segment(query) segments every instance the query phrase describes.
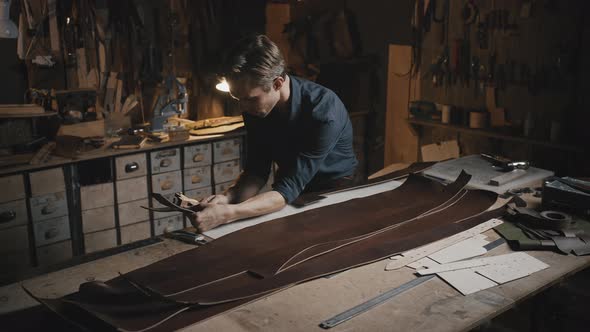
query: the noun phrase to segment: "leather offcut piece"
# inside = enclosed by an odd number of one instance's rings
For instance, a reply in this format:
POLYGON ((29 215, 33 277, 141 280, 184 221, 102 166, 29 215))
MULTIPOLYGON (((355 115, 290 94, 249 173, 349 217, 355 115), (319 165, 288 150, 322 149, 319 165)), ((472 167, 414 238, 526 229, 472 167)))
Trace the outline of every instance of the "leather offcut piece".
POLYGON ((58 300, 38 299, 63 316, 69 317, 68 311, 77 311, 77 321, 83 315, 90 326, 95 321, 126 331, 151 331, 168 330, 189 325, 302 282, 376 261, 390 256, 457 233, 502 214, 504 209, 487 211, 496 201, 496 194, 484 191, 463 189, 471 177, 464 173, 453 183, 446 186, 417 175, 410 176, 403 185, 391 191, 293 215, 250 227, 223 237, 201 247, 178 254, 104 283, 83 284, 78 292, 58 300), (123 293, 130 298, 119 301, 123 293))

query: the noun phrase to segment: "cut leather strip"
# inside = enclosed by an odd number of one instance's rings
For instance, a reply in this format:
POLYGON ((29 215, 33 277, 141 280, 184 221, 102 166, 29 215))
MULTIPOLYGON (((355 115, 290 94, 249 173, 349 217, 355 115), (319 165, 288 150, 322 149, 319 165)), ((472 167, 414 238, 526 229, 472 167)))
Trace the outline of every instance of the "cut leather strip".
POLYGON ((196 251, 185 252, 162 261, 155 263, 154 268, 148 275, 139 271, 132 272, 133 278, 141 283, 151 283, 153 288, 163 294, 177 293, 188 285, 196 286, 247 270, 270 277, 292 256, 311 245, 348 238, 371 232, 414 217, 438 206, 454 196, 469 180, 469 175, 463 174, 455 183, 446 187, 421 176, 411 175, 404 184, 394 190, 369 197, 357 199, 319 209, 308 211, 244 229, 239 232, 229 234, 203 246, 196 251), (194 274, 195 267, 207 267, 207 273, 194 274), (161 274, 152 272, 161 266, 165 269, 161 274), (288 234, 277 241, 278 234, 288 234), (178 275, 174 280, 169 279, 170 274, 178 275), (367 221, 367 213, 373 216, 367 221), (419 195, 424 200, 415 200, 419 195), (191 262, 195 265, 186 265, 187 261, 191 262), (167 271, 170 267, 174 267, 172 271, 167 271))

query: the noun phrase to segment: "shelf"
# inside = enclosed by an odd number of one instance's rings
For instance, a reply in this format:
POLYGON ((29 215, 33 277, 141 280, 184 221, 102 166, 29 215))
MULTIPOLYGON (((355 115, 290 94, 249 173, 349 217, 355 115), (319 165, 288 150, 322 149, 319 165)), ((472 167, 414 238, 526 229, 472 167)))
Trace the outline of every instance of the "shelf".
POLYGON ((513 135, 496 130, 490 129, 476 129, 457 125, 445 124, 438 122, 424 120, 408 119, 409 124, 415 127, 427 127, 442 128, 455 131, 486 137, 516 142, 541 146, 551 148, 579 153, 582 153, 586 150, 582 147, 565 144, 555 143, 547 141, 529 138, 528 137, 513 135))

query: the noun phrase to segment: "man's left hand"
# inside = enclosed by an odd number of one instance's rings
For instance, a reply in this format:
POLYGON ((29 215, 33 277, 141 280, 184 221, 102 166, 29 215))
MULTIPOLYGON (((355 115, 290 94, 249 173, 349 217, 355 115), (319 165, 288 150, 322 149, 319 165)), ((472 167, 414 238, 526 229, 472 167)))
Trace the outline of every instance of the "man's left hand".
POLYGON ((201 233, 209 230, 234 220, 234 206, 230 204, 223 204, 207 203, 201 202, 200 204, 204 209, 193 214, 190 218, 190 220, 194 227, 201 233))

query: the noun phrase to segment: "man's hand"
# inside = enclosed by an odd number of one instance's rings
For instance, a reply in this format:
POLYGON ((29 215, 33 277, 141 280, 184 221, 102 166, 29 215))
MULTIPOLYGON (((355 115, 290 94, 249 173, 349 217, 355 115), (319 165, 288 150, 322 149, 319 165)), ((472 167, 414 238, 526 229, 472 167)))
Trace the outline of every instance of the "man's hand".
POLYGON ((225 195, 221 194, 217 194, 219 195, 212 195, 201 200, 201 204, 205 203, 214 204, 229 204, 229 197, 225 195))
MULTIPOLYGON (((205 203, 203 200, 200 204, 203 210, 195 213, 189 218, 193 226, 201 233, 209 230, 221 225, 235 220, 234 205, 227 204, 205 203)), ((218 196, 226 197, 222 195, 215 195, 218 196)))

